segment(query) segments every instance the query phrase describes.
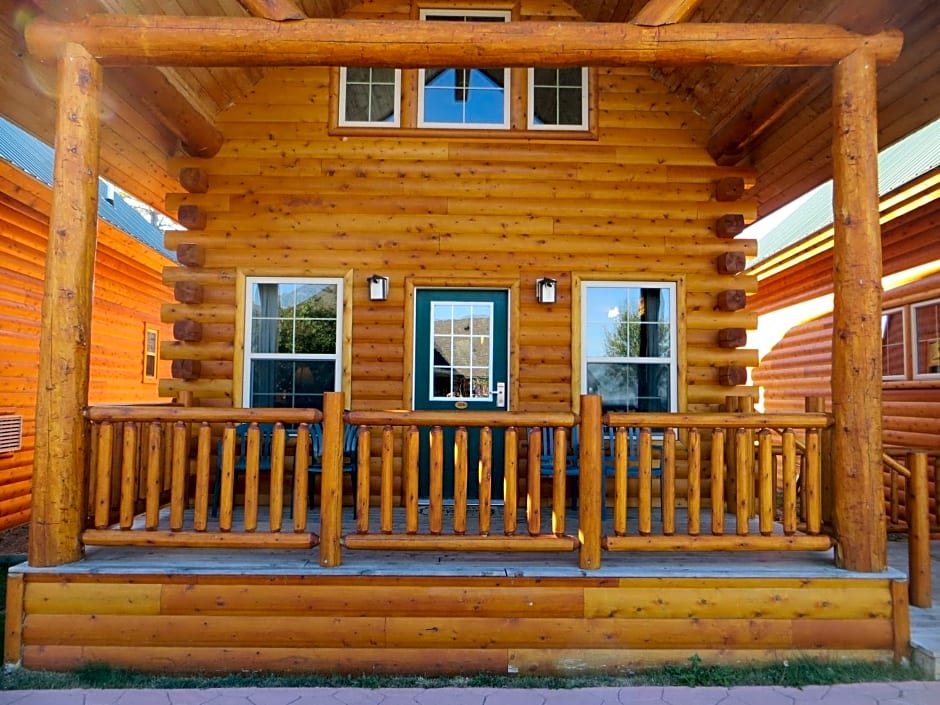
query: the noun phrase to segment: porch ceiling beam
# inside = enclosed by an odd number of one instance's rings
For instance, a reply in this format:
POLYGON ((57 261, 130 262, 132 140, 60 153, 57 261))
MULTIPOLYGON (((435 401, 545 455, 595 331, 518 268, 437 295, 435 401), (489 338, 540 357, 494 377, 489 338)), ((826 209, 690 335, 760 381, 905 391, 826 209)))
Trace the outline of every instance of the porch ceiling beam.
POLYGON ((701 3, 701 0, 650 0, 637 14, 630 23, 640 26, 658 26, 686 21, 691 16, 701 3))
POLYGON ((111 16, 94 16, 82 22, 62 24, 39 18, 25 29, 28 51, 43 60, 57 59, 68 42, 80 44, 103 65, 206 66, 293 66, 476 67, 682 65, 709 63, 762 66, 829 66, 860 49, 880 62, 893 62, 901 52, 902 33, 890 30, 866 37, 835 26, 799 24, 713 24, 683 23, 650 28, 618 23, 533 22, 455 24, 404 20, 356 20, 310 19, 281 24, 258 18, 111 16))
MULTIPOLYGON (((178 139, 183 150, 190 156, 210 157, 217 153, 222 143, 221 133, 199 107, 174 85, 169 77, 156 68, 148 66, 137 66, 124 71, 119 93, 136 95, 153 113, 157 119, 172 135, 178 139)), ((35 0, 37 5, 52 18, 69 21, 82 17, 107 16, 99 13, 108 13, 108 7, 99 0, 82 0, 71 3, 62 3, 57 0, 35 0)), ((114 76, 106 76, 106 85, 114 86, 114 76)))

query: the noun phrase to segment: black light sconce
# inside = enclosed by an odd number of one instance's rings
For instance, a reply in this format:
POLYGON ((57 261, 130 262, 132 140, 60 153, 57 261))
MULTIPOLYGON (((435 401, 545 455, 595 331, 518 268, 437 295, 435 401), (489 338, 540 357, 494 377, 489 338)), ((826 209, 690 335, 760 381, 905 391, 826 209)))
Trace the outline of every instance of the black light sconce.
POLYGON ((389 277, 373 274, 368 278, 369 286, 369 297, 371 301, 384 301, 388 299, 389 283, 389 277))
POLYGON ((543 277, 536 280, 536 297, 539 303, 546 304, 552 304, 556 302, 557 290, 557 281, 551 278, 543 277))

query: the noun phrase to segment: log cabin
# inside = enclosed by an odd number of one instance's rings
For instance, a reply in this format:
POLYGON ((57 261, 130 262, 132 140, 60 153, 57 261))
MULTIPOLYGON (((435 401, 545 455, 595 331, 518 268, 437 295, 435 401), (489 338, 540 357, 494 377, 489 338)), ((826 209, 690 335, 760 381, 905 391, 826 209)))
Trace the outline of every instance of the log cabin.
POLYGON ((57 159, 50 231, 61 239, 47 266, 40 378, 54 392, 39 405, 29 561, 9 573, 6 655, 26 667, 69 668, 92 662, 166 671, 611 672, 697 656, 706 661, 762 661, 791 657, 901 659, 909 646, 906 578, 886 568, 880 413, 880 238, 877 204, 877 149, 935 118, 937 6, 928 0, 871 4, 701 0, 386 2, 209 1, 167 12, 163 3, 32 0, 4 26, 5 50, 30 78, 7 79, 5 112, 27 112, 36 134, 54 135, 57 159), (734 237, 750 222, 832 176, 835 183, 835 335, 830 414, 814 399, 798 414, 755 413, 746 368, 757 363, 746 341, 757 320, 746 304, 758 281, 743 271, 757 244, 734 237), (159 351, 173 366, 160 385, 166 406, 90 405, 84 366, 92 280, 94 173, 175 214, 188 230, 165 235, 179 262, 163 273, 174 294, 160 309, 174 336, 159 351))
MULTIPOLYGON (((0 268, 0 347, 3 351, 0 367, 0 425, 3 429, 3 449, 0 453, 0 530, 26 524, 30 515, 39 350, 40 312, 49 228, 53 150, 5 120, 0 120, 0 239, 5 257, 0 268)), ((162 233, 116 194, 99 200, 98 241, 95 264, 97 277, 91 329, 94 342, 90 358, 89 399, 97 403, 158 403, 158 378, 170 374, 170 363, 158 359, 159 339, 172 336, 171 326, 161 321, 158 301, 172 292, 162 281, 163 269, 173 263, 172 253, 162 247, 162 233)))
MULTIPOLYGON (((940 532, 937 510, 937 456, 940 449, 940 348, 937 344, 940 297, 940 247, 937 242, 937 217, 940 212, 940 123, 934 122, 883 151, 879 158, 880 208, 884 292, 882 318, 882 418, 884 451, 890 456, 903 457, 912 448, 929 451, 928 506, 932 534, 940 532)), ((748 308, 758 313, 759 366, 753 371, 753 383, 760 388, 762 409, 773 413, 801 410, 804 397, 830 397, 832 325, 832 252, 831 183, 814 191, 794 213, 760 239, 758 256, 747 268, 760 282, 759 291, 748 299, 748 308)), ((889 529, 906 530, 906 479, 885 466, 886 513, 889 529)))

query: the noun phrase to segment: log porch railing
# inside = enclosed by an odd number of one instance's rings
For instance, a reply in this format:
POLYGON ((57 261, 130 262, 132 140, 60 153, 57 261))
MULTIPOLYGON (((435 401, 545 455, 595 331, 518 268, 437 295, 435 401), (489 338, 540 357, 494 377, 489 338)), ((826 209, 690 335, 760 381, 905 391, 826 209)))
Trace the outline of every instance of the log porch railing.
POLYGON ((886 475, 886 500, 889 530, 904 530, 907 534, 909 571, 909 603, 918 607, 931 607, 932 601, 931 549, 930 545, 931 531, 930 496, 928 473, 928 460, 933 458, 935 474, 938 454, 920 451, 906 453, 906 466, 886 452, 883 458, 886 475))
POLYGON ((827 414, 680 414, 612 413, 602 416, 600 397, 582 396, 581 413, 344 412, 341 393, 326 393, 323 411, 293 409, 218 409, 156 406, 90 407, 89 521, 82 537, 84 544, 248 548, 310 548, 319 544, 320 566, 339 566, 345 549, 483 551, 576 551, 582 568, 600 567, 602 551, 826 550, 833 540, 822 532, 821 436, 830 422, 827 414), (355 528, 343 526, 343 435, 345 423, 358 428, 357 507, 355 528), (322 423, 322 474, 319 511, 307 512, 308 480, 309 427, 322 423), (444 430, 452 427, 455 463, 453 502, 443 501, 444 430), (427 429, 430 498, 418 503, 419 427, 427 429), (616 458, 609 494, 602 464, 605 425, 615 430, 616 458), (654 508, 653 429, 662 429, 662 492, 654 508), (638 470, 628 471, 625 428, 641 428, 638 470), (492 463, 504 465, 503 503, 500 514, 493 513, 492 463), (555 451, 551 473, 542 475, 542 428, 551 428, 555 451), (471 472, 479 478, 478 518, 468 523, 467 480, 471 472), (566 480, 578 482, 577 527, 568 526, 566 480), (235 424, 248 423, 244 467, 236 470, 235 424), (262 473, 259 424, 274 424, 268 464, 262 473), (688 463, 688 491, 677 497, 676 469, 679 446, 688 463), (467 467, 469 430, 479 431, 480 451, 477 467, 467 467), (578 432, 577 477, 570 478, 568 442, 578 432), (497 428, 505 437, 503 458, 493 458, 492 437, 497 428), (795 431, 804 435, 803 464, 799 464, 795 431), (212 482, 220 483, 217 517, 212 504, 212 482), (734 504, 726 504, 725 489, 733 477, 734 504), (771 429, 783 429, 778 448, 773 447, 771 429), (612 521, 605 524, 606 506, 612 496, 612 521), (377 470, 379 492, 372 491, 377 470), (803 488, 798 497, 798 467, 803 488))

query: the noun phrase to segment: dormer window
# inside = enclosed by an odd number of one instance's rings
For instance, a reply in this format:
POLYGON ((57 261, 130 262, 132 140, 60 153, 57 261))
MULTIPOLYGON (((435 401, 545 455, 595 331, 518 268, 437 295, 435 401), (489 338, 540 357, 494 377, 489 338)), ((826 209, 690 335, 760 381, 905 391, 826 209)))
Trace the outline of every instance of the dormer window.
MULTIPOLYGON (((536 67, 525 70, 502 68, 446 68, 432 67, 413 69, 346 67, 339 69, 339 89, 335 95, 334 128, 347 135, 351 129, 395 130, 397 134, 416 134, 429 130, 499 131, 507 137, 536 137, 596 138, 591 107, 591 73, 585 67, 536 67)), ((519 21, 518 10, 426 8, 412 11, 423 21, 465 23, 519 21)))
MULTIPOLYGON (((510 128, 509 115, 510 71, 503 68, 473 69, 446 68, 442 69, 420 69, 418 73, 420 90, 418 96, 418 126, 444 128, 486 128, 506 129, 510 128)), ((420 17, 425 21, 470 22, 507 22, 511 20, 510 12, 501 11, 421 10, 420 17)))

